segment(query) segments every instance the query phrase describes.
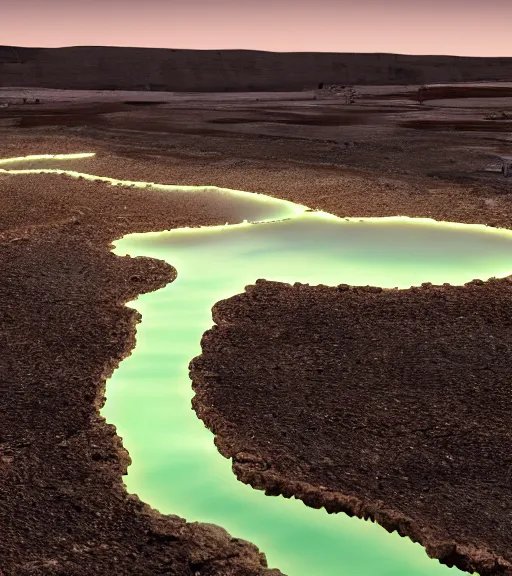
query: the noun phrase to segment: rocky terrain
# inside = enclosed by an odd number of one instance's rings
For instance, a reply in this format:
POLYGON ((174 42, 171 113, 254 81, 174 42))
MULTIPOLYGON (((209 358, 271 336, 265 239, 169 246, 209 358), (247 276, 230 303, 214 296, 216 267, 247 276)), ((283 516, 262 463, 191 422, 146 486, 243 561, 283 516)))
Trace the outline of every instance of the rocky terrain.
MULTIPOLYGON (((0 271, 0 390, 0 570, 4 576, 176 575, 227 576, 270 575, 258 550, 217 528, 158 513, 125 492, 121 477, 129 470, 129 456, 115 430, 97 414, 104 400, 105 380, 135 344, 138 315, 123 305, 140 293, 156 289, 174 278, 175 270, 161 262, 115 257, 110 252, 111 243, 125 234, 187 226, 223 224, 226 212, 191 199, 186 203, 160 191, 122 188, 59 176, 0 174, 0 271)), ((12 104, 0 110, 0 158, 49 153, 97 152, 95 158, 54 162, 50 166, 133 180, 192 185, 205 184, 269 194, 347 217, 404 215, 512 227, 511 179, 500 173, 499 155, 510 153, 509 102, 479 97, 480 107, 420 104, 402 95, 415 87, 358 87, 356 103, 314 101, 314 92, 176 95, 168 93, 116 93, 2 89, 0 99, 12 104), (425 130, 421 121, 435 123, 436 130, 425 130), (28 92, 30 103, 21 103, 28 92)), ((421 508, 403 508, 403 514, 415 514, 415 533, 400 515, 401 532, 421 536, 431 553, 462 566, 481 566, 481 574, 501 574, 509 561, 500 547, 507 533, 492 528, 493 518, 502 522, 508 509, 498 507, 501 484, 492 484, 504 468, 499 464, 490 484, 481 483, 489 497, 479 509, 497 514, 486 518, 488 550, 480 559, 464 545, 471 540, 480 551, 483 540, 460 533, 460 542, 436 548, 449 520, 419 515, 421 508), (434 532, 425 537, 427 523, 434 532)), ((428 308, 448 336, 455 325, 448 303, 453 298, 454 311, 470 302, 454 289, 445 302, 440 290, 430 288, 411 295, 329 291, 318 301, 319 311, 333 296, 357 307, 371 298, 388 298, 395 311, 401 298, 418 304, 422 315, 428 308)), ((493 311, 484 306, 480 314, 483 350, 499 363, 506 361, 506 333, 493 350, 489 337, 505 326, 507 283, 471 287, 475 307, 478 294, 491 294, 489 301, 499 304, 495 329, 490 327, 493 311)), ((488 443, 490 459, 463 464, 476 475, 497 458, 502 436, 488 443)), ((311 318, 309 335, 299 331, 295 337, 322 338, 320 328, 311 318)), ((391 510, 401 505, 392 491, 381 493, 391 510)), ((293 289, 300 311, 309 289, 293 289)), ((500 397, 496 404, 497 418, 507 418, 501 411, 508 399, 500 397)), ((361 480, 360 491, 380 489, 361 480)), ((263 299, 261 331, 267 330, 263 299)), ((379 299, 370 323, 379 319, 379 299)), ((404 461, 386 465, 402 471, 404 461)), ((425 358, 442 349, 424 349, 425 358)), ((418 487, 401 480, 410 493, 418 487)), ((347 487, 357 499, 355 482, 347 487)), ((353 475, 361 473, 353 459, 353 475)), ((252 469, 247 462, 236 470, 252 469)), ((490 386, 489 394, 503 393, 490 386)), ((50 165, 32 162, 29 167, 50 165)))
MULTIPOLYGON (((162 515, 126 491, 122 481, 131 461, 114 427, 97 412, 104 402, 105 381, 135 345, 135 331, 141 315, 123 305, 141 293, 158 289, 176 278, 176 270, 162 262, 141 258, 118 258, 109 251, 111 241, 131 230, 157 230, 184 225, 225 223, 228 213, 204 202, 187 201, 169 194, 107 187, 101 183, 54 176, 0 176, 0 186, 3 208, 0 218, 0 349, 0 559, 1 576, 66 576, 164 574, 180 576, 279 576, 279 570, 267 570, 265 557, 251 544, 228 534, 219 526, 188 522, 176 516, 162 515)), ((93 146, 91 141, 42 135, 29 143, 3 140, 2 157, 14 155, 9 150, 28 155, 52 146, 64 153, 93 146)), ((92 171, 92 160, 54 162, 52 166, 92 171)), ((112 154, 95 163, 97 171, 104 174, 114 162, 112 154)), ((144 175, 122 160, 116 168, 135 177, 144 175)), ((22 167, 45 167, 41 160, 22 167)))
POLYGON ((372 520, 422 544, 429 555, 449 565, 484 575, 512 574, 510 489, 512 480, 512 454, 510 450, 510 431, 512 424, 512 399, 509 383, 512 313, 512 278, 502 280, 476 281, 461 287, 425 285, 407 290, 387 290, 369 287, 289 285, 260 280, 243 293, 216 304, 212 313, 216 325, 202 336, 202 355, 191 362, 191 376, 196 394, 192 402, 198 415, 215 434, 218 451, 231 460, 238 479, 273 496, 297 497, 312 507, 372 520))

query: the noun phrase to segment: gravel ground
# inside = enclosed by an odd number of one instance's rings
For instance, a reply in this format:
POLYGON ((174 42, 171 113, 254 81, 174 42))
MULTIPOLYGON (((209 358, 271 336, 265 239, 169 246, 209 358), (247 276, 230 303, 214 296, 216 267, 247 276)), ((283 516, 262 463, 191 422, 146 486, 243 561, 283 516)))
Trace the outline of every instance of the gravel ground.
MULTIPOLYGON (((174 198, 171 194, 125 189, 52 175, 1 176, 0 185, 3 209, 0 219, 0 268, 3 274, 0 295, 1 388, 0 425, 0 569, 1 576, 55 575, 64 576, 164 574, 185 575, 248 576, 280 574, 278 570, 266 570, 266 560, 253 545, 230 536, 220 527, 189 522, 175 516, 163 516, 126 492, 121 479, 131 461, 113 427, 97 413, 104 401, 105 380, 134 346, 138 314, 122 305, 143 292, 157 289, 175 278, 175 270, 162 262, 146 259, 118 258, 109 252, 110 241, 132 231, 154 230, 198 224, 223 224, 232 214, 213 205, 174 198)), ((74 161, 66 167, 81 170, 88 161, 74 161)), ((111 157, 100 165, 104 171, 116 160, 111 157)), ((58 145, 51 137, 45 145, 58 145)))
POLYGON ((238 479, 270 495, 301 498, 307 505, 374 520, 389 530, 422 543, 429 555, 448 565, 485 575, 512 574, 512 507, 510 501, 512 458, 510 439, 512 404, 510 382, 512 277, 504 280, 476 281, 462 287, 425 285, 407 290, 296 285, 259 281, 246 292, 216 304, 212 313, 216 325, 202 337, 202 355, 191 362, 191 376, 196 394, 192 402, 198 415, 215 434, 218 450, 233 461, 233 471, 238 479))
MULTIPOLYGON (((105 379, 134 346, 137 314, 122 306, 124 302, 173 280, 175 271, 163 262, 116 257, 109 252, 112 241, 127 233, 225 223, 228 212, 212 204, 199 205, 162 192, 121 188, 54 175, 0 175, 0 268, 3 280, 0 288, 1 346, 0 379, 4 399, 0 411, 0 570, 6 575, 174 574, 229 575, 269 574, 253 546, 226 535, 220 528, 186 522, 175 517, 163 517, 124 491, 122 480, 130 459, 112 428, 97 413, 103 401, 105 379)), ((212 185, 270 194, 343 216, 385 216, 397 214, 512 227, 511 184, 496 171, 496 155, 508 149, 504 134, 436 132, 399 127, 399 119, 411 112, 427 119, 439 111, 409 103, 405 111, 403 102, 372 100, 350 110, 338 103, 246 102, 242 97, 222 104, 205 96, 204 102, 128 109, 115 102, 116 110, 57 102, 56 108, 14 107, 0 110, 0 157, 16 157, 30 154, 96 152, 97 157, 50 165, 124 179, 191 185, 212 185), (339 124, 327 142, 311 119, 321 116, 339 124), (211 123, 213 119, 232 118, 234 113, 253 122, 235 134, 229 124, 211 123), (268 135, 261 117, 283 124, 283 133, 268 135), (366 127, 379 123, 387 130, 372 138, 366 127), (364 131, 346 116, 365 114, 364 131), (296 114, 297 130, 289 123, 291 111, 296 114), (44 126, 21 127, 34 119, 44 126)), ((386 505, 398 506, 390 493, 386 505)), ((51 166, 42 161, 32 166, 51 166)))

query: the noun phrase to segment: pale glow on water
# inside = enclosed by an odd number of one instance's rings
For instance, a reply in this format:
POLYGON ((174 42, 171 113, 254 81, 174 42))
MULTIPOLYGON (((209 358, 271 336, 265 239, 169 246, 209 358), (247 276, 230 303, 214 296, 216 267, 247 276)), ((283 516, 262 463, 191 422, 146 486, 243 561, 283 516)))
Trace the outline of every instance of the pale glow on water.
MULTIPOLYGON (((220 188, 215 186, 190 186, 161 184, 149 182, 122 180, 104 176, 99 176, 72 170, 45 168, 10 169, 0 168, 0 174, 21 175, 32 175, 51 174, 62 175, 76 179, 103 182, 112 186, 149 189, 170 192, 181 195, 185 202, 187 194, 204 195, 205 200, 210 200, 214 194, 216 203, 223 203, 230 208, 232 213, 237 214, 237 210, 243 210, 244 217, 236 218, 236 223, 242 222, 246 219, 251 221, 268 222, 293 217, 306 211, 308 207, 291 202, 271 197, 261 194, 237 190, 220 188)), ((0 165, 12 163, 18 163, 47 160, 75 160, 95 156, 94 152, 81 154, 39 155, 0 159, 0 165)), ((228 222, 233 225, 235 222, 228 222)))
POLYGON ((509 275, 512 271, 512 232, 477 226, 400 218, 351 220, 347 221, 316 212, 308 212, 283 222, 229 227, 214 230, 207 228, 129 235, 116 243, 116 255, 147 256, 165 260, 178 269, 178 279, 159 291, 141 296, 132 304, 144 317, 137 330, 137 345, 131 357, 125 360, 108 384, 104 417, 115 423, 134 461, 125 480, 128 488, 162 512, 179 514, 188 519, 220 524, 234 535, 255 542, 266 553, 270 565, 292 576, 308 576, 312 574, 423 576, 447 573, 448 568, 427 557, 422 547, 366 521, 307 508, 301 502, 268 496, 236 481, 229 462, 220 456, 213 445, 213 436, 192 413, 189 403, 193 395, 188 377, 188 362, 201 352, 200 337, 212 325, 211 308, 215 302, 241 292, 258 278, 294 283, 371 285, 404 288, 424 282, 462 284, 473 279, 509 275))
POLYGON ((0 165, 5 164, 23 162, 27 162, 45 160, 73 160, 87 158, 95 156, 95 153, 78 153, 76 154, 59 154, 53 155, 49 154, 41 155, 32 155, 21 157, 8 158, 4 159, 0 159, 0 165))
MULTIPOLYGON (((129 235, 116 242, 115 254, 161 258, 178 268, 178 279, 161 290, 140 296, 132 305, 142 314, 142 323, 137 326, 137 345, 107 384, 107 402, 101 414, 116 426, 133 461, 125 480, 128 490, 163 513, 179 514, 189 521, 211 522, 225 527, 233 536, 252 541, 266 553, 270 567, 277 567, 290 576, 334 575, 347 576, 430 576, 448 574, 448 568, 427 557, 422 547, 367 521, 305 507, 300 501, 268 496, 237 481, 231 470, 231 463, 218 454, 211 434, 191 409, 192 388, 188 375, 189 360, 201 353, 201 335, 212 326, 211 308, 215 302, 239 293, 259 278, 277 281, 335 285, 340 283, 404 288, 424 282, 462 284, 476 278, 502 277, 512 273, 512 232, 478 226, 402 218, 341 219, 322 212, 305 212, 306 207, 236 190, 230 200, 241 197, 250 201, 240 205, 240 220, 255 218, 252 202, 267 202, 266 220, 289 219, 265 224, 241 224, 223 227, 181 229, 168 232, 129 235)), ((116 184, 146 187, 149 183, 135 183, 59 170, 1 171, 11 173, 55 173, 84 177, 116 184)), ((208 191, 229 200, 230 191, 209 187, 187 188, 195 193, 208 191)), ((180 192, 183 186, 165 186, 164 190, 180 192)))

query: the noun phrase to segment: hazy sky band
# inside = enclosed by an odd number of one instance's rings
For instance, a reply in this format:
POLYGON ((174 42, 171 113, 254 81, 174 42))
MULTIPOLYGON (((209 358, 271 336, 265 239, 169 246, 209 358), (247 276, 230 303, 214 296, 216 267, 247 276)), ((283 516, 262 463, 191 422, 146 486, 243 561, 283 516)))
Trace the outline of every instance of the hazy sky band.
POLYGON ((242 48, 284 52, 295 51, 343 52, 386 52, 410 54, 438 54, 480 56, 512 56, 512 0, 234 0, 55 0, 0 0, 0 44, 7 45, 48 47, 91 45, 208 49, 242 48))

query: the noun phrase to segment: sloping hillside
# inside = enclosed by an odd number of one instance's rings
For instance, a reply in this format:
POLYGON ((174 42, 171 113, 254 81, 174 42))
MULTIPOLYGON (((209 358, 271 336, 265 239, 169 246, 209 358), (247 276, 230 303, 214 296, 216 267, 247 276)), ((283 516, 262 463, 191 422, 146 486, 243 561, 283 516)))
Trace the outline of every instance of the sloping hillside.
POLYGON ((195 50, 107 47, 33 48, 0 46, 0 87, 14 86, 81 89, 108 89, 190 91, 205 91, 296 90, 317 88, 320 83, 372 84, 376 85, 474 81, 512 81, 512 58, 485 58, 442 56, 416 56, 392 54, 323 53, 280 53, 244 50, 195 50))

